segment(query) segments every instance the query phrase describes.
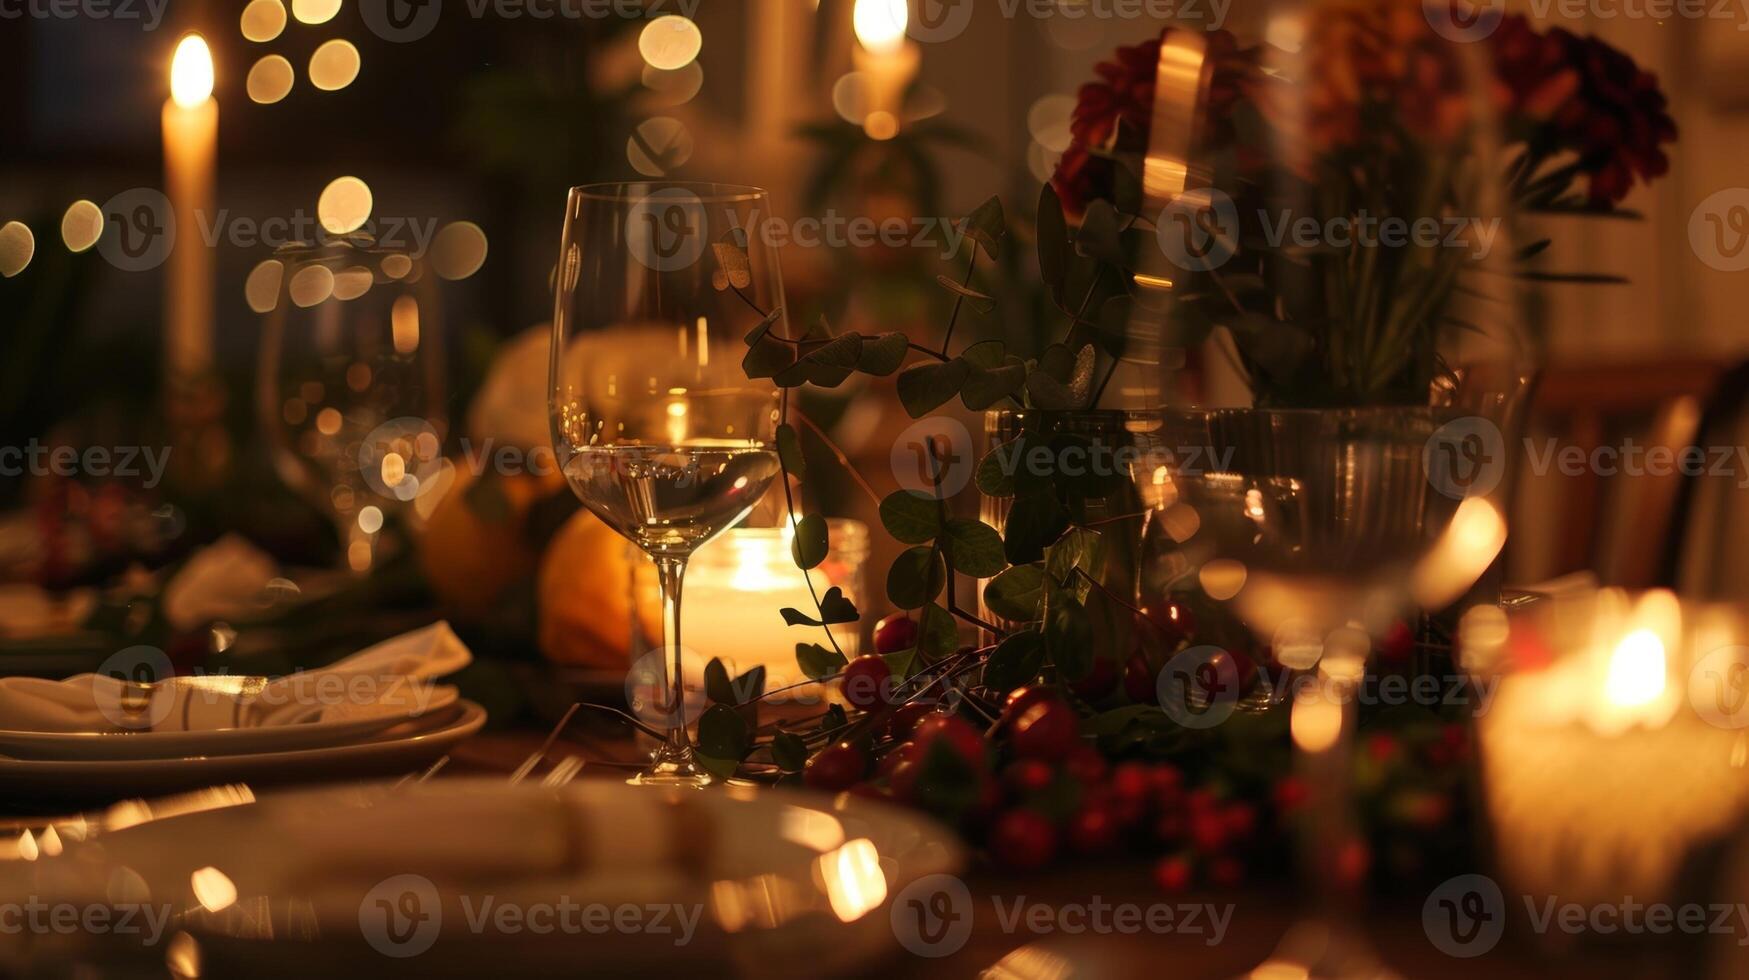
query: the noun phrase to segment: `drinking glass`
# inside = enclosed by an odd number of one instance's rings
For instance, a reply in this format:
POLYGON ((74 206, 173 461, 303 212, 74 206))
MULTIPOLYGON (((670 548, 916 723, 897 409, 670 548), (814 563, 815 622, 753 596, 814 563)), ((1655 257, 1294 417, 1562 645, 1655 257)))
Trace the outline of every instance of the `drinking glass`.
POLYGON ((761 324, 787 335, 779 262, 762 231, 770 213, 768 194, 753 187, 673 182, 638 182, 579 186, 569 192, 556 274, 550 385, 550 410, 555 450, 568 483, 587 508, 654 559, 662 598, 666 704, 658 705, 668 736, 634 784, 703 786, 714 779, 698 762, 687 729, 680 613, 683 578, 688 558, 696 549, 748 515, 781 470, 775 448, 779 392, 770 382, 749 380, 742 367, 746 334, 761 324))
POLYGON ((361 235, 317 244, 293 244, 280 249, 249 276, 249 302, 265 312, 258 367, 257 422, 282 480, 334 521, 348 568, 362 575, 379 561, 384 530, 393 523, 416 519, 415 503, 440 495, 444 465, 442 447, 447 429, 444 394, 443 337, 435 274, 407 250, 377 246, 361 235))

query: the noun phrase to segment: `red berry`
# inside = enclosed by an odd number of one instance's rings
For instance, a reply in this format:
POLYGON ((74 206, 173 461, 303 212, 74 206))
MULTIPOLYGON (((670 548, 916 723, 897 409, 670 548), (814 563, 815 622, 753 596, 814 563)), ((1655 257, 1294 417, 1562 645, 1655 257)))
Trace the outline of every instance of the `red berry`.
POLYGON ((1102 754, 1090 744, 1079 743, 1072 746, 1063 762, 1065 770, 1076 780, 1086 786, 1093 786, 1101 783, 1106 777, 1109 771, 1109 766, 1102 754))
POLYGON ((1147 768, 1146 773, 1150 789, 1157 803, 1162 806, 1176 805, 1184 801, 1184 780, 1181 770, 1169 763, 1157 763, 1147 768))
POLYGON ((1156 820, 1154 826, 1155 837, 1164 844, 1175 845, 1184 842, 1188 834, 1188 819, 1181 810, 1172 810, 1161 814, 1156 820))
POLYGON ((1219 802, 1219 798, 1212 790, 1205 788, 1198 788, 1189 791, 1185 798, 1187 809, 1193 814, 1214 812, 1219 802))
POLYGON ((1035 702, 1009 724, 1010 742, 1016 755, 1023 758, 1036 758, 1051 761, 1062 760, 1079 743, 1078 720, 1073 708, 1059 698, 1035 702))
POLYGON ((899 763, 909 760, 913 760, 917 757, 916 746, 914 742, 903 742, 893 748, 880 758, 876 766, 877 776, 888 777, 899 763))
POLYGON ((1221 818, 1230 839, 1241 842, 1250 838, 1256 829, 1257 817, 1255 808, 1248 803, 1233 802, 1226 805, 1221 811, 1221 818))
POLYGON ((1405 621, 1399 619, 1394 621, 1380 640, 1379 651, 1382 659, 1388 663, 1403 663, 1409 660, 1415 648, 1415 637, 1410 627, 1405 621))
POLYGON ((1182 855, 1172 855, 1161 859, 1154 867, 1154 879, 1161 889, 1170 892, 1181 892, 1189 888, 1193 878, 1194 869, 1190 859, 1182 855))
POLYGON ((1119 763, 1112 771, 1110 783, 1114 798, 1146 806, 1152 795, 1152 786, 1149 765, 1134 761, 1119 763))
POLYGON ((803 771, 803 782, 810 788, 831 792, 849 789, 867 773, 868 761, 862 750, 847 742, 840 742, 823 749, 808 761, 803 771))
POLYGON ((889 788, 894 798, 906 802, 915 802, 916 783, 920 773, 920 763, 916 757, 907 755, 892 765, 887 774, 889 788))
POLYGON ((1090 803, 1077 810, 1070 818, 1065 834, 1069 848, 1077 854, 1090 855, 1108 852, 1116 842, 1120 827, 1115 815, 1109 807, 1099 803, 1090 803))
POLYGON ((1138 653, 1131 656, 1125 664, 1122 681, 1124 691, 1128 699, 1134 704, 1152 704, 1158 702, 1158 672, 1152 667, 1144 654, 1138 653))
POLYGON ((1003 782, 1017 798, 1023 798, 1031 794, 1043 791, 1049 787, 1055 778, 1055 771, 1049 763, 1036 759, 1018 759, 1007 766, 1003 772, 1003 782))
POLYGON ((1235 888, 1244 883, 1245 868, 1242 862, 1235 858, 1223 855, 1210 862, 1209 869, 1209 878, 1212 883, 1223 888, 1235 888))
POLYGON ((912 739, 917 746, 917 759, 922 760, 937 742, 943 742, 963 760, 974 768, 980 768, 984 765, 985 749, 984 740, 978 729, 959 717, 945 714, 933 714, 917 725, 912 739))
POLYGON ((1277 811, 1283 814, 1292 813, 1304 805, 1309 797, 1309 789, 1299 777, 1289 776, 1283 778, 1276 783, 1273 792, 1274 803, 1277 811))
POLYGON ((1116 662, 1110 658, 1096 655, 1092 659, 1092 666, 1084 677, 1069 684, 1070 689, 1078 696, 1089 702, 1096 702, 1107 696, 1116 686, 1119 678, 1116 662))
POLYGON ((1390 733, 1372 733, 1368 736, 1366 746, 1369 757, 1376 762, 1383 764, 1389 762, 1397 754, 1397 741, 1390 733))
POLYGON ((1005 720, 1013 720, 1034 704, 1047 700, 1057 699, 1058 695, 1049 687, 1039 684, 1034 684, 1016 688, 1009 693, 1005 699, 1003 713, 1005 720))
POLYGON ((1220 814, 1214 811, 1200 812, 1193 811, 1190 815, 1188 827, 1190 840, 1198 851, 1205 854, 1216 852, 1225 847, 1230 840, 1230 836, 1227 825, 1220 814))
POLYGON ((979 774, 977 801, 967 810, 962 819, 962 823, 971 827, 981 826, 996 813, 1002 803, 1002 793, 997 781, 986 774, 979 774))
POLYGON ((1049 821, 1041 815, 1028 809, 1012 809, 997 818, 990 835, 989 844, 992 855, 1001 866, 1017 870, 1035 870, 1051 862, 1056 849, 1056 833, 1049 821))
POLYGON ((913 734, 917 725, 936 710, 936 704, 919 701, 912 701, 897 707, 887 721, 885 732, 888 737, 902 741, 909 739, 913 734))
POLYGON ((1155 628, 1168 649, 1174 648, 1184 641, 1191 639, 1196 629, 1195 618, 1186 605, 1168 596, 1142 609, 1145 617, 1155 628))
POLYGON ((875 627, 873 636, 876 653, 881 654, 897 653, 915 646, 920 632, 917 622, 901 612, 896 612, 880 620, 875 627))
POLYGON ((1347 886, 1357 885, 1365 880, 1371 865, 1371 855, 1369 847, 1363 840, 1352 839, 1339 846, 1335 859, 1335 868, 1337 880, 1347 886))
POLYGON ((856 708, 870 710, 889 702, 892 696, 891 673, 890 667, 882 657, 874 655, 864 655, 852 660, 841 674, 841 691, 846 701, 856 708))

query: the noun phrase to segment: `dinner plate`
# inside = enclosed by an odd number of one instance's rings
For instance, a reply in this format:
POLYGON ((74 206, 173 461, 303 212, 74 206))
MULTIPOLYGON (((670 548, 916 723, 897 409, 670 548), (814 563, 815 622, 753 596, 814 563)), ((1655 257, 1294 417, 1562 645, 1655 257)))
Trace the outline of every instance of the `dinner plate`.
POLYGON ((112 798, 170 792, 218 782, 241 782, 253 785, 268 785, 316 779, 329 780, 404 773, 436 759, 457 742, 477 732, 487 719, 483 707, 461 698, 448 708, 408 720, 352 743, 298 749, 160 758, 112 759, 29 759, 0 755, 0 786, 17 795, 31 794, 62 799, 112 798))
POLYGON ((132 732, 45 732, 0 730, 0 755, 26 759, 82 760, 175 759, 188 757, 289 751, 355 742, 366 736, 421 717, 439 717, 458 700, 457 691, 452 685, 429 686, 429 701, 421 714, 412 717, 391 715, 354 717, 295 724, 196 730, 152 730, 132 732))
MULTIPOLYGON (((145 933, 39 937, 34 952, 67 964, 135 956, 158 963, 199 962, 202 977, 349 975, 391 976, 684 975, 783 977, 863 973, 918 942, 916 909, 944 912, 938 893, 952 906, 966 852, 953 834, 921 813, 853 796, 753 787, 674 791, 585 778, 556 789, 494 778, 345 786, 265 794, 241 805, 162 819, 62 844, 61 852, 29 862, 0 862, 0 893, 32 894, 44 903, 115 907, 130 900, 168 924, 155 943, 145 933)), ((950 908, 927 924, 969 929, 971 908, 950 908)))

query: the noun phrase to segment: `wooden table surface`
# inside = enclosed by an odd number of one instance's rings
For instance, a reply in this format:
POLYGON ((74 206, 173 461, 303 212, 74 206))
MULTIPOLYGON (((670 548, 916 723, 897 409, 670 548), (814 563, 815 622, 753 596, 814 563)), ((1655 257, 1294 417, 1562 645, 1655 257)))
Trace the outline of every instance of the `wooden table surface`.
MULTIPOLYGON (((1218 980, 1243 976, 1264 959, 1297 918, 1294 896, 1285 889, 1259 887, 1168 896, 1152 883, 1148 860, 1118 861, 1064 866, 1045 873, 1011 876, 974 868, 964 877, 973 898, 973 929, 964 946, 949 955, 929 959, 900 953, 901 960, 869 974, 870 978, 892 976, 898 968, 915 977, 975 977, 1001 963, 993 977, 1036 978, 1153 976, 1218 980), (1017 901, 1023 908, 1079 906, 1211 906, 1227 917, 1221 942, 1212 942, 1210 933, 1070 933, 1078 920, 1063 920, 1062 927, 1039 933, 1013 923, 1017 901)), ((1453 980, 1582 977, 1590 979, 1685 977, 1678 950, 1653 944, 1555 950, 1514 942, 1511 935, 1491 952, 1472 959, 1455 959, 1434 948, 1422 928, 1421 907, 1380 903, 1365 916, 1369 936, 1385 962, 1407 980, 1453 980)), ((541 747, 543 732, 485 732, 456 747, 442 772, 445 777, 506 774, 541 747)), ((581 753, 586 763, 629 763, 635 751, 625 740, 570 733, 548 753, 553 762, 581 753)), ((604 764, 586 765, 580 778, 623 779, 627 770, 604 764)))

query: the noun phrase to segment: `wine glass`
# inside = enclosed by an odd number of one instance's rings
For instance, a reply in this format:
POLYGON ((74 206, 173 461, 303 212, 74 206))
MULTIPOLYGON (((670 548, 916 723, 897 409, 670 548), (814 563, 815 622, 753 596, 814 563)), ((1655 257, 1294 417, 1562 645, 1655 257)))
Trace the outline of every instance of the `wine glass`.
POLYGON ((347 565, 354 573, 367 573, 381 558, 383 532, 391 523, 416 519, 416 503, 440 496, 445 466, 441 450, 446 432, 443 335, 435 276, 421 259, 404 249, 375 245, 367 236, 357 235, 315 244, 298 243, 282 247, 251 274, 247 288, 252 306, 265 312, 258 368, 257 423, 283 481, 334 521, 347 565))
POLYGON ((770 211, 768 194, 753 187, 679 182, 637 182, 578 186, 569 192, 556 275, 550 385, 550 409, 555 451, 570 486, 588 509, 654 559, 662 598, 667 701, 657 706, 668 736, 634 784, 703 786, 714 779, 699 763, 688 735, 680 615, 682 580, 691 553, 751 512, 781 470, 774 446, 780 405, 775 385, 746 377, 743 338, 762 323, 783 336, 786 320, 778 259, 763 233, 770 211))

